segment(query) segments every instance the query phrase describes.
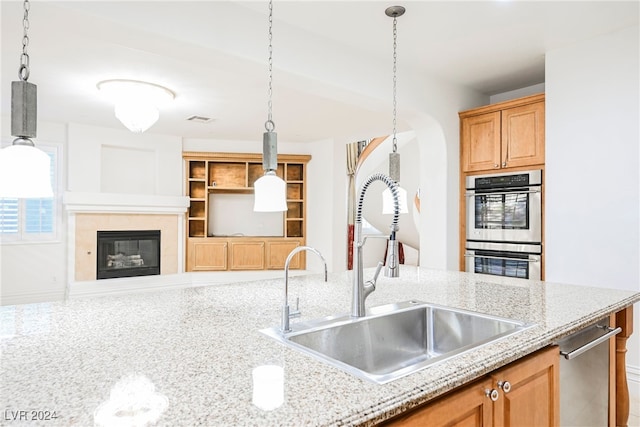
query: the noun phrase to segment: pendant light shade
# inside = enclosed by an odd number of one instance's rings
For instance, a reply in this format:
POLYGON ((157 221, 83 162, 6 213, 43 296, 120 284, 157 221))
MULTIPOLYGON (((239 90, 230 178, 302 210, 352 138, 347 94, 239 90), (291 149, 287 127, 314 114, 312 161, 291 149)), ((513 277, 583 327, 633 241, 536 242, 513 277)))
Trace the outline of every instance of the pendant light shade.
POLYGON ((126 128, 135 133, 141 133, 145 131, 155 124, 159 117, 159 107, 164 105, 173 100, 175 96, 173 92, 165 87, 150 83, 141 81, 118 79, 100 81, 97 86, 100 91, 108 100, 114 104, 115 116, 126 128))
POLYGON ((279 212, 287 210, 286 197, 286 183, 276 175, 274 171, 270 171, 258 179, 254 184, 255 195, 254 204, 254 211, 261 212, 279 212))
POLYGON ((26 145, 12 145, 0 150, 0 197, 9 198, 48 198, 53 197, 53 194, 50 177, 50 157, 44 152, 32 146, 26 145))

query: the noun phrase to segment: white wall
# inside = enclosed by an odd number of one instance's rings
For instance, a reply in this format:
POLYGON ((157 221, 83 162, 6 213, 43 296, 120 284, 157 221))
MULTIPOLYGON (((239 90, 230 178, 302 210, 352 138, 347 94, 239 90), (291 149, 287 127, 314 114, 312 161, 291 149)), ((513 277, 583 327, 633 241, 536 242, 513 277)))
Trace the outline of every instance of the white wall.
POLYGON ((69 125, 68 176, 68 191, 75 192, 135 194, 177 196, 183 195, 182 150, 182 141, 180 137, 154 134, 150 131, 140 134, 135 134, 125 129, 112 129, 72 123, 69 125))
MULTIPOLYGON (((639 121, 640 114, 639 57, 639 31, 637 26, 546 53, 546 72, 546 278, 552 282, 564 282, 640 291, 640 169, 639 148, 640 144, 639 121)), ((628 365, 637 377, 640 371, 640 304, 635 305, 635 332, 629 344, 628 365)))

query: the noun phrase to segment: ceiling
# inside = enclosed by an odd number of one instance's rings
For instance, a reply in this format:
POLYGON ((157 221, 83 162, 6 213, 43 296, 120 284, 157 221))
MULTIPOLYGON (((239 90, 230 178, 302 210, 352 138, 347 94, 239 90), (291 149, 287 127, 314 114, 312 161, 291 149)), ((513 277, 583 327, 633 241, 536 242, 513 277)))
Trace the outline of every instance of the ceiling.
MULTIPOLYGON (((166 86, 176 93, 175 101, 161 111, 161 119, 148 132, 195 138, 260 140, 266 118, 267 102, 267 1, 31 1, 29 39, 31 74, 29 81, 38 85, 38 120, 81 123, 99 126, 121 128, 109 103, 98 94, 95 83, 104 79, 125 78, 149 81, 166 86), (209 123, 192 123, 185 119, 193 115, 212 117, 209 123)), ((366 138, 390 132, 391 114, 392 23, 383 12, 393 1, 274 1, 274 118, 281 141, 304 142, 336 137, 366 138), (350 88, 350 84, 363 79, 389 86, 389 100, 350 88), (342 66, 340 82, 324 71, 342 66), (361 72, 364 63, 369 71, 361 72)), ((398 77, 409 74, 465 86, 488 96, 544 82, 544 52, 638 24, 639 2, 580 1, 404 1, 407 13, 398 19, 398 77)), ((4 0, 0 1, 2 49, 1 79, 2 115, 9 116, 9 81, 16 80, 21 48, 23 6, 21 1, 4 0)))

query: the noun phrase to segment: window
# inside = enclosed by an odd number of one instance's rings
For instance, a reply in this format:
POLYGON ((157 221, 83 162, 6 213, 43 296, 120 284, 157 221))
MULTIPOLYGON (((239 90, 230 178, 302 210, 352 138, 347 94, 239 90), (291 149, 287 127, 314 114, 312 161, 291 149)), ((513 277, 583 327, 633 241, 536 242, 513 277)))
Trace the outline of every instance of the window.
POLYGON ((57 236, 59 217, 59 203, 57 198, 59 173, 59 147, 55 145, 49 145, 38 142, 37 147, 49 155, 51 162, 51 180, 54 194, 54 198, 28 199, 0 198, 0 243, 17 242, 39 242, 56 240, 57 236))

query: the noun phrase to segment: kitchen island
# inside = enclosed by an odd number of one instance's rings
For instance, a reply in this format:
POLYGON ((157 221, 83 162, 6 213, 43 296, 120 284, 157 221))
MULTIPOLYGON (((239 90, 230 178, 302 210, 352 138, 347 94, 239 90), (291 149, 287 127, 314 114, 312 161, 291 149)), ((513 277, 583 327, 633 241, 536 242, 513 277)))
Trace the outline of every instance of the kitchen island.
MULTIPOLYGON (((284 284, 282 279, 216 285, 123 296, 86 298, 59 302, 0 307, 2 326, 0 386, 3 425, 109 425, 115 419, 126 417, 163 426, 234 426, 238 425, 285 426, 375 425, 549 345, 571 333, 640 301, 640 293, 402 266, 400 279, 379 278, 376 291, 367 298, 367 308, 406 300, 417 300, 535 323, 532 328, 384 385, 364 381, 279 343, 259 332, 280 323, 284 284), (275 364, 284 368, 284 401, 274 410, 262 410, 253 404, 252 372, 257 366, 275 364)), ((330 275, 326 284, 319 275, 294 277, 289 279, 289 301, 299 298, 303 320, 350 312, 352 272, 330 275)))

